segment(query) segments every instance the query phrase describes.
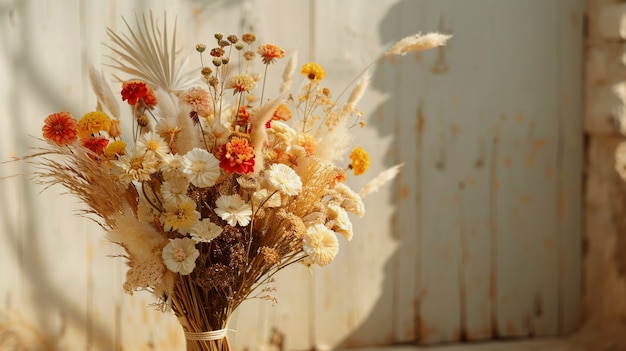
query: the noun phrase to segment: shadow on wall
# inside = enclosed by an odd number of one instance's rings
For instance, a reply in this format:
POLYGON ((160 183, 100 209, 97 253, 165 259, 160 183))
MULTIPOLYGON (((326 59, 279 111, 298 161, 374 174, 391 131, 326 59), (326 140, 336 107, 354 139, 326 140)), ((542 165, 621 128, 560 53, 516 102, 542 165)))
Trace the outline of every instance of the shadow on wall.
MULTIPOLYGON (((389 96, 385 102, 376 108, 376 112, 370 115, 367 122, 369 128, 375 129, 380 137, 392 141, 386 153, 384 168, 388 168, 399 163, 405 163, 403 169, 391 186, 392 198, 388 199, 389 205, 395 207, 392 223, 389 223, 390 232, 399 249, 407 237, 418 235, 418 222, 415 214, 402 209, 403 204, 398 201, 401 183, 408 184, 413 192, 418 188, 417 179, 410 179, 411 175, 407 173, 409 164, 415 162, 415 156, 411 159, 404 158, 408 154, 397 151, 419 147, 419 140, 413 140, 411 145, 399 135, 401 130, 409 128, 416 131, 420 122, 416 115, 418 92, 398 92, 397 83, 400 76, 414 73, 420 69, 420 63, 410 54, 404 57, 391 57, 380 62, 373 73, 370 87, 389 96)), ((415 297, 414 277, 406 280, 399 275, 398 268, 406 258, 396 249, 382 267, 384 276, 380 296, 363 322, 359 325, 336 346, 341 348, 376 345, 387 345, 401 342, 406 344, 406 340, 397 340, 397 327, 404 330, 407 326, 397 324, 395 317, 397 310, 395 298, 399 289, 404 289, 415 297)), ((379 27, 379 35, 385 47, 406 36, 422 31, 426 28, 417 28, 421 21, 408 22, 409 14, 418 15, 421 1, 401 0, 389 8, 379 27)), ((413 197, 406 200, 414 202, 417 197, 413 197)))

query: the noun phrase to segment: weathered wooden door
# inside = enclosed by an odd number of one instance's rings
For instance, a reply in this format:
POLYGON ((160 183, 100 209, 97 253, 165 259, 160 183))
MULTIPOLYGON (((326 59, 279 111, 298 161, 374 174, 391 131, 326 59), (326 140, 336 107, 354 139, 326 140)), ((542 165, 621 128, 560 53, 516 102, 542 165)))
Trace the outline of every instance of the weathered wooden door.
MULTIPOLYGON (((277 306, 264 301, 247 301, 231 321, 231 339, 236 350, 278 349, 299 350, 316 348, 459 341, 563 334, 575 329, 580 319, 581 271, 581 171, 582 157, 581 91, 584 0, 327 0, 149 1, 22 1, 0 2, 0 117, 4 124, 0 132, 0 160, 25 153, 40 131, 41 122, 48 113, 66 108, 79 114, 95 104, 85 72, 89 63, 105 63, 105 27, 122 28, 121 15, 131 19, 135 13, 151 8, 161 19, 164 10, 178 18, 179 39, 190 54, 197 42, 209 42, 214 32, 237 33, 254 30, 261 39, 281 45, 289 54, 297 50, 302 62, 316 59, 327 71, 326 83, 336 92, 393 41, 415 32, 440 31, 455 34, 447 48, 383 61, 373 69, 372 84, 360 107, 367 114, 368 128, 358 132, 359 142, 372 153, 372 175, 395 163, 406 163, 398 181, 366 200, 367 216, 355 220, 355 239, 342 242, 338 260, 324 269, 293 268, 277 277, 277 306)), ((96 225, 70 215, 77 206, 71 197, 58 197, 59 189, 44 192, 22 177, 0 181, 1 210, 0 281, 0 346, 20 337, 40 342, 42 337, 57 349, 126 350, 172 350, 182 346, 182 334, 173 317, 149 309, 149 294, 124 295, 121 288, 125 268, 121 261, 106 256, 115 253, 96 225)), ((26 164, 2 164, 0 176, 33 170, 26 164)))

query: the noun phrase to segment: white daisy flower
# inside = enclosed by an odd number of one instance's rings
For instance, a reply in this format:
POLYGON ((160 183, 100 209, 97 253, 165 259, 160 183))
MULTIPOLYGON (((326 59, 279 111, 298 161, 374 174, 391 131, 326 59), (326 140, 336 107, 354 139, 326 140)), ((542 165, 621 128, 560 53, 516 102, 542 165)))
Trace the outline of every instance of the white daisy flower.
POLYGON ((228 223, 229 225, 234 226, 237 224, 244 226, 248 225, 251 219, 252 211, 251 206, 244 202, 238 194, 232 195, 221 195, 216 201, 216 208, 214 209, 215 213, 228 223))
POLYGON ((150 180, 150 176, 158 171, 158 160, 153 153, 147 153, 135 148, 128 154, 120 156, 118 160, 113 161, 113 166, 119 168, 120 173, 119 176, 121 182, 127 185, 133 180, 141 182, 150 180))
POLYGON ((175 178, 188 178, 184 171, 185 164, 183 156, 176 154, 168 154, 163 156, 161 164, 160 169, 166 181, 175 178))
POLYGON ((254 208, 258 208, 261 206, 268 207, 272 208, 281 206, 281 197, 279 193, 271 192, 266 189, 261 189, 253 193, 252 201, 254 208))
POLYGON ((193 239, 198 242, 209 242, 221 234, 223 230, 220 226, 212 222, 207 218, 197 222, 190 228, 189 232, 192 238, 193 239))
POLYGON ((306 234, 303 238, 303 249, 305 253, 309 255, 310 262, 323 266, 324 266, 332 262, 338 252, 339 247, 337 238, 334 232, 321 224, 317 224, 308 228, 306 234))
POLYGON ((161 193, 162 197, 165 202, 172 202, 185 200, 187 198, 187 192, 189 183, 187 179, 183 177, 174 177, 171 179, 163 182, 161 186, 161 193))
POLYGON ((278 190, 287 195, 298 195, 302 189, 302 182, 299 176, 293 169, 286 165, 276 163, 278 164, 272 164, 265 174, 267 180, 273 190, 278 190))
POLYGON ((220 174, 219 162, 214 155, 203 149, 199 148, 194 148, 184 156, 184 162, 185 164, 184 171, 190 178, 190 182, 196 186, 203 188, 214 185, 220 174))
POLYGON ((158 134, 156 132, 150 131, 140 136, 136 143, 136 147, 140 150, 144 152, 154 152, 157 156, 162 157, 169 153, 170 149, 165 140, 158 134))
POLYGON ((171 202, 164 203, 164 211, 161 215, 160 220, 163 225, 163 229, 166 231, 171 231, 176 230, 182 234, 186 234, 193 224, 200 219, 200 213, 196 209, 196 204, 190 197, 185 197, 184 199, 171 202))
POLYGON ((186 237, 184 238, 177 238, 170 241, 163 249, 162 256, 164 263, 169 270, 176 273, 180 273, 182 275, 188 275, 193 271, 196 265, 195 261, 201 253, 195 248, 195 241, 186 237))

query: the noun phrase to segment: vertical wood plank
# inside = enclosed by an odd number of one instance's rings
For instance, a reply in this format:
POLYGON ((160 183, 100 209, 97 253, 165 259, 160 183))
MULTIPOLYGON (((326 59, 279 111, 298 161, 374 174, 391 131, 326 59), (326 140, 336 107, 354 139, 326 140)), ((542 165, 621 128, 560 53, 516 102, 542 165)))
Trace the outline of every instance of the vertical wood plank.
POLYGON ((585 36, 584 30, 585 14, 587 10, 587 2, 579 1, 572 5, 567 14, 558 16, 559 30, 559 50, 558 65, 559 91, 557 96, 559 127, 557 163, 558 167, 557 180, 557 229, 559 253, 558 260, 559 267, 558 324, 558 332, 564 334, 574 333, 582 323, 583 247, 583 210, 578 204, 582 204, 583 174, 583 158, 579 155, 584 155, 583 120, 581 113, 583 102, 583 78, 581 74, 574 74, 583 68, 583 55, 574 54, 583 52, 584 42, 580 38, 585 36))
MULTIPOLYGON (((314 271, 316 288, 315 297, 314 336, 317 347, 354 347, 368 345, 384 345, 394 342, 394 279, 395 251, 398 244, 391 230, 391 222, 395 207, 389 195, 389 187, 365 199, 366 218, 353 218, 354 237, 350 243, 340 237, 340 252, 333 264, 314 271)), ((316 19, 314 36, 315 60, 323 66, 327 74, 322 84, 330 88, 332 96, 336 97, 351 80, 383 51, 381 40, 381 26, 389 8, 393 5, 394 1, 377 1, 375 6, 364 6, 360 1, 346 1, 340 2, 324 0, 315 2, 316 19)), ((369 127, 361 130, 353 128, 356 138, 351 146, 362 145, 370 154, 372 164, 369 172, 358 177, 349 176, 349 184, 358 191, 366 182, 390 164, 389 136, 380 136, 380 131, 375 127, 369 127)), ((394 116, 384 106, 390 92, 394 76, 385 78, 382 84, 374 80, 359 105, 359 109, 366 112, 365 119, 369 125, 376 118, 392 124, 394 116)), ((342 98, 347 98, 352 86, 342 98)))

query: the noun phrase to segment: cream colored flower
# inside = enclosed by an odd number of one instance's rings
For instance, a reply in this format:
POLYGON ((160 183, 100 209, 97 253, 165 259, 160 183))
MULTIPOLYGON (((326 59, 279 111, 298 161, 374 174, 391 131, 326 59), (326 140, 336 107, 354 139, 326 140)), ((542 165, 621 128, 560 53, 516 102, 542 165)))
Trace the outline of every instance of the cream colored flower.
POLYGON ((351 222, 347 212, 342 207, 335 204, 328 204, 328 217, 329 221, 326 225, 332 230, 337 233, 343 235, 349 241, 353 238, 353 226, 351 222))
POLYGON ((190 274, 196 266, 195 261, 198 257, 200 253, 195 247, 195 241, 186 237, 184 238, 177 238, 172 240, 163 248, 162 255, 163 260, 166 266, 170 271, 184 275, 190 274))
POLYGON ((204 119, 200 121, 202 122, 204 136, 208 145, 215 149, 224 144, 228 141, 228 137, 230 136, 230 132, 228 128, 220 123, 215 123, 212 120, 204 119))
POLYGON ((303 238, 303 249, 305 253, 309 255, 309 258, 312 263, 324 266, 332 262, 338 252, 338 241, 334 232, 321 224, 317 224, 308 228, 306 234, 303 238))
POLYGON ((193 111, 195 111, 199 116, 206 117, 213 113, 213 107, 212 100, 210 96, 208 91, 199 87, 193 87, 181 93, 179 97, 180 104, 186 105, 193 111))
POLYGON ((182 201, 188 198, 187 193, 189 183, 187 179, 183 177, 174 177, 169 180, 163 182, 161 186, 161 193, 163 201, 167 202, 171 202, 182 201))
POLYGON ((234 93, 247 92, 256 89, 256 83, 255 79, 251 76, 246 74, 239 74, 231 76, 227 79, 226 84, 226 89, 234 89, 234 93))
POLYGON ((165 180, 168 180, 180 178, 187 178, 187 174, 184 173, 185 166, 185 162, 183 156, 176 154, 167 154, 161 159, 160 169, 162 173, 165 180))
POLYGON ((273 208, 281 206, 281 198, 280 194, 275 192, 271 192, 266 189, 261 189, 253 193, 252 200, 255 209, 261 206, 266 207, 273 208))
POLYGON ((193 239, 198 242, 209 242, 221 234, 223 230, 220 226, 212 222, 207 218, 197 222, 190 228, 189 232, 192 238, 193 239))
POLYGON ((182 200, 164 203, 164 212, 160 215, 160 220, 163 225, 163 229, 166 231, 171 231, 176 230, 182 234, 186 234, 191 227, 197 221, 200 219, 200 213, 196 209, 196 203, 191 198, 187 197, 182 200))
POLYGON ((176 137, 181 131, 182 129, 176 122, 176 118, 161 118, 157 123, 155 127, 156 132, 166 140, 170 143, 172 143, 176 137))
POLYGON ((203 149, 198 148, 194 148, 184 156, 184 160, 185 164, 184 171, 190 178, 190 182, 195 185, 202 188, 212 186, 214 185, 220 174, 219 162, 214 155, 203 149))
POLYGON ((342 207, 347 211, 355 214, 361 218, 365 212, 365 208, 363 203, 361 197, 350 188, 343 183, 339 183, 335 185, 333 190, 339 195, 338 198, 341 207, 342 207))
POLYGON ((283 164, 274 164, 266 171, 265 176, 273 191, 274 190, 278 190, 287 195, 298 195, 302 189, 302 181, 296 172, 288 166, 283 164))
POLYGON ((233 195, 221 195, 216 201, 215 213, 228 223, 229 225, 234 226, 238 224, 241 226, 245 226, 249 224, 251 218, 252 212, 251 206, 245 203, 237 193, 233 195))
POLYGON ((123 155, 117 160, 113 162, 114 167, 119 168, 120 172, 119 176, 121 182, 127 185, 133 180, 139 181, 141 182, 150 180, 150 176, 158 170, 158 160, 153 153, 147 153, 135 148, 129 154, 123 155))
POLYGON ((163 138, 155 132, 151 131, 140 136, 136 143, 136 147, 141 151, 146 152, 154 152, 157 156, 162 157, 169 153, 170 151, 169 147, 163 138))

